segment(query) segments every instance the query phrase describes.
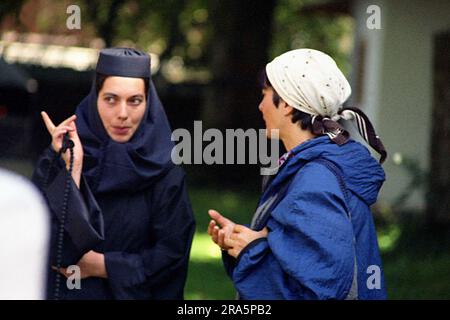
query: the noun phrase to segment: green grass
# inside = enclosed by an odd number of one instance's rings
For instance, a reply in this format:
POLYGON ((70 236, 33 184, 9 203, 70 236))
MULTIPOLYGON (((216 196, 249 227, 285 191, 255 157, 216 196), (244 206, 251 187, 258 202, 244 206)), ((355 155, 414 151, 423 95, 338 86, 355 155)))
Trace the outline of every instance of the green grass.
POLYGON ((425 256, 416 256, 409 254, 400 254, 394 258, 388 258, 384 259, 384 269, 389 299, 450 299, 450 253, 444 251, 441 255, 425 256))
POLYGON ((210 218, 207 212, 210 209, 215 209, 227 217, 239 223, 249 223, 257 205, 258 195, 254 194, 232 192, 234 191, 221 190, 190 188, 190 196, 197 224, 197 229, 192 246, 189 268, 188 278, 185 291, 185 299, 205 300, 220 299, 234 299, 235 293, 231 280, 226 274, 222 265, 220 249, 211 241, 207 233, 207 228, 210 218))
POLYGON ((257 206, 258 196, 257 194, 251 194, 247 192, 239 192, 228 190, 216 190, 208 188, 190 188, 189 193, 193 209, 197 224, 197 232, 206 232, 210 218, 208 214, 208 209, 215 209, 223 215, 238 223, 244 224, 249 223, 257 206))
MULTIPOLYGON (((379 242, 383 257, 383 263, 389 299, 450 299, 450 252, 448 244, 437 242, 426 244, 421 233, 408 233, 409 237, 408 244, 412 240, 414 245, 397 245, 406 232, 400 224, 391 224, 378 232, 379 242)), ((210 239, 206 232, 208 223, 210 219, 207 213, 208 209, 213 208, 238 223, 249 223, 257 203, 258 195, 224 190, 217 190, 205 188, 191 188, 190 195, 197 223, 197 229, 192 246, 189 270, 185 293, 186 299, 210 300, 214 299, 234 299, 235 293, 232 283, 223 269, 220 250, 210 239)))
POLYGON ((214 244, 207 233, 196 233, 193 241, 189 265, 189 271, 185 294, 185 298, 189 300, 203 300, 220 299, 222 300, 233 299, 234 295, 234 291, 232 283, 226 274, 222 265, 221 256, 221 252, 217 245, 214 244))

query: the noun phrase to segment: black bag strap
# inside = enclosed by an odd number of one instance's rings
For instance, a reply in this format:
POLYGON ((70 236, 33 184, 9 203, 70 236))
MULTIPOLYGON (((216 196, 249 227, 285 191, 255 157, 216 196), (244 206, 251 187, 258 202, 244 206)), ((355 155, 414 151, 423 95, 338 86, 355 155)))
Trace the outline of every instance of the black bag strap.
MULTIPOLYGON (((347 216, 349 220, 351 226, 353 230, 353 226, 351 218, 351 214, 349 206, 349 194, 343 177, 342 172, 334 163, 324 158, 320 158, 312 161, 322 164, 326 167, 334 174, 337 179, 342 192, 344 195, 347 216)), ((352 283, 351 287, 345 299, 348 300, 354 300, 358 299, 358 295, 357 272, 358 272, 356 254, 356 242, 354 234, 354 230, 353 232, 353 241, 352 239, 353 245, 354 267, 352 283)))
POLYGON ((321 164, 328 168, 335 176, 338 181, 338 183, 342 192, 344 196, 346 207, 346 212, 349 219, 351 220, 351 213, 348 206, 349 206, 349 196, 347 187, 346 187, 344 179, 341 171, 334 163, 329 160, 323 158, 319 158, 312 161, 313 162, 321 164))
MULTIPOLYGON (((263 203, 259 205, 252 219, 251 228, 254 230, 261 230, 266 225, 268 220, 270 217, 273 210, 284 198, 295 176, 295 175, 286 182, 276 194, 270 197, 263 203)), ((351 213, 349 207, 349 195, 341 170, 332 162, 323 158, 317 158, 307 163, 315 162, 323 165, 333 173, 337 180, 344 196, 346 213, 353 230, 353 225, 351 219, 351 213)), ((356 254, 356 242, 353 231, 353 246, 354 266, 352 284, 348 294, 345 299, 348 300, 356 300, 358 296, 357 271, 358 273, 356 254)))
MULTIPOLYGON (((263 228, 266 224, 273 210, 281 201, 285 196, 295 176, 294 174, 290 179, 283 184, 277 193, 270 197, 263 203, 259 205, 254 214, 252 219, 251 228, 255 230, 259 230, 263 228)), ((305 164, 306 166, 308 163, 315 162, 320 163, 326 166, 336 177, 339 183, 341 189, 344 194, 346 204, 350 203, 347 190, 345 183, 339 169, 330 161, 322 158, 311 160, 311 161, 305 164)), ((349 210, 345 210, 349 216, 349 219, 351 219, 350 212, 349 210)), ((264 184, 270 183, 270 179, 269 181, 263 181, 263 185, 264 184)))
POLYGON ((285 182, 279 191, 275 194, 270 197, 263 203, 258 206, 252 220, 251 225, 251 229, 256 230, 260 230, 266 225, 268 220, 270 217, 273 210, 281 201, 285 196, 294 177, 293 177, 286 182, 285 182))

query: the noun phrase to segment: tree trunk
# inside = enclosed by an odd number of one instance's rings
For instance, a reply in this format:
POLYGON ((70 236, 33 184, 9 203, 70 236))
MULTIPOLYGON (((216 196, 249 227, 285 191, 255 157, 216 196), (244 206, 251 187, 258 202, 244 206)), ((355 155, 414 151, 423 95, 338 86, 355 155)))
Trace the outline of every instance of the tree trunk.
POLYGON ((125 1, 123 0, 114 0, 111 2, 107 2, 107 6, 105 10, 107 11, 106 16, 102 16, 102 13, 100 8, 101 4, 99 2, 91 1, 86 1, 87 9, 88 7, 87 13, 91 21, 93 21, 99 36, 105 41, 105 47, 111 47, 114 41, 116 24, 118 16, 118 12, 121 7, 125 1))
POLYGON ((209 125, 220 128, 248 128, 262 125, 258 109, 258 105, 261 94, 258 85, 258 74, 264 67, 268 58, 267 52, 271 41, 273 13, 276 0, 267 0, 263 1, 251 0, 242 1, 238 0, 221 1, 217 0, 212 2, 210 11, 213 28, 213 36, 211 43, 210 69, 212 73, 212 81, 206 93, 205 107, 202 119, 209 125))
POLYGON ((434 56, 434 96, 432 121, 431 160, 429 183, 428 206, 427 210, 429 224, 433 226, 446 227, 450 227, 450 54, 450 31, 442 34, 437 35, 435 39, 434 56))
MULTIPOLYGON (((258 82, 258 75, 268 62, 268 49, 271 42, 273 13, 276 0, 259 1, 255 0, 230 0, 224 1, 216 0, 211 2, 210 13, 210 19, 212 23, 213 33, 209 50, 210 54, 209 65, 212 75, 212 80, 205 92, 203 108, 201 117, 204 130, 211 127, 220 129, 224 133, 224 129, 234 129, 263 128, 263 122, 258 107, 261 96, 261 89, 258 82)), ((260 168, 256 165, 233 165, 228 164, 201 168, 203 178, 214 177, 216 182, 220 181, 221 187, 242 185, 245 189, 249 181, 258 191, 257 182, 260 168)), ((235 158, 238 151, 235 148, 235 158)), ((225 159, 227 150, 224 150, 225 159)))

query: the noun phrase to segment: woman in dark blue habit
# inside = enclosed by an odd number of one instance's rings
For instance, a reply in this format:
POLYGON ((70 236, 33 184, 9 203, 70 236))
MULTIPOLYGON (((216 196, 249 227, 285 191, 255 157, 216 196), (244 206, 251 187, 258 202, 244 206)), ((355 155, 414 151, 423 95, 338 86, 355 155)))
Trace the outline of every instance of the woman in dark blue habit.
POLYGON ((184 171, 171 162, 171 131, 162 105, 151 80, 150 67, 150 57, 145 53, 131 48, 113 48, 101 50, 97 66, 95 82, 89 94, 76 109, 76 113, 56 127, 46 113, 42 113, 45 124, 52 137, 52 143, 40 158, 32 179, 45 194, 52 212, 52 236, 48 283, 48 297, 60 299, 182 299, 186 279, 189 255, 195 224, 186 188, 184 171), (73 142, 73 162, 70 171, 70 149, 58 155, 63 143, 63 138, 66 133, 73 142), (76 286, 76 270, 80 270, 81 286, 76 286), (68 205, 64 219, 62 213, 65 201, 68 205), (77 265, 80 269, 67 269, 71 265, 77 265), (64 233, 59 229, 64 224, 64 233))

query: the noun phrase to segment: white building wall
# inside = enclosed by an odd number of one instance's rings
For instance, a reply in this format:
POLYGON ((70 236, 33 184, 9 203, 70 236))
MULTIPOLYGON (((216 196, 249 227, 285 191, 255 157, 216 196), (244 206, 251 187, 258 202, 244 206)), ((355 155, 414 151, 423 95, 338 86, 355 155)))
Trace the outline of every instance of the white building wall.
MULTIPOLYGON (((388 177, 380 196, 380 202, 392 203, 406 188, 410 180, 409 174, 393 162, 393 154, 398 153, 405 157, 417 160, 422 168, 427 170, 429 166, 429 158, 431 126, 431 117, 433 98, 433 37, 435 33, 450 30, 450 1, 440 0, 423 1, 419 0, 367 1, 363 0, 354 3, 354 14, 357 24, 355 41, 366 39, 366 62, 362 107, 373 121, 390 155, 384 166, 388 177), (377 4, 381 9, 381 30, 369 30, 366 26, 366 21, 369 16, 366 12, 367 6, 377 4)), ((419 209, 424 207, 424 189, 413 192, 406 206, 419 209)))
POLYGON ((356 1, 353 10, 353 16, 357 17, 355 25, 355 47, 356 51, 364 42, 366 48, 365 53, 365 61, 359 61, 359 54, 355 52, 354 57, 355 64, 360 65, 364 70, 364 78, 362 83, 357 84, 355 74, 353 75, 352 84, 355 90, 359 90, 358 85, 362 85, 361 91, 362 95, 358 103, 371 120, 375 127, 377 127, 378 119, 378 114, 377 110, 379 103, 380 77, 379 67, 382 61, 382 52, 384 33, 383 22, 382 20, 381 29, 369 29, 367 26, 367 19, 372 15, 366 11, 370 6, 375 5, 383 9, 385 1, 381 0, 374 1, 370 0, 356 1))

